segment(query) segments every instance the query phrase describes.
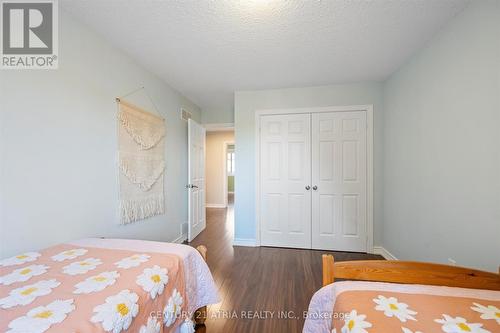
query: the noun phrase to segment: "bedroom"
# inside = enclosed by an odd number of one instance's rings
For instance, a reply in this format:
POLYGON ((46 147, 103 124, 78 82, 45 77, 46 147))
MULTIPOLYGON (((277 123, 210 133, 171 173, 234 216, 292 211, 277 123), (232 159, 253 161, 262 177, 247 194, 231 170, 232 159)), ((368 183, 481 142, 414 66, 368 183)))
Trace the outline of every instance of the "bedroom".
MULTIPOLYGON (((31 265, 45 265, 55 269, 79 261, 75 258, 58 261, 51 258, 71 249, 87 250, 81 258, 99 259, 102 263, 86 273, 62 276, 75 285, 110 266, 125 279, 132 272, 113 264, 136 254, 148 254, 150 262, 130 269, 151 268, 168 256, 170 284, 177 281, 191 312, 208 305, 207 321, 195 329, 200 332, 299 332, 308 327, 305 316, 315 292, 322 287, 322 254, 333 254, 336 262, 385 258, 391 263, 414 261, 464 267, 498 274, 500 262, 500 130, 500 1, 275 1, 271 0, 227 1, 44 1, 52 7, 28 7, 33 1, 2 1, 2 67, 0 71, 0 259, 0 298, 4 305, 13 289, 47 280, 52 271, 7 285, 4 277, 31 265), (155 156, 147 157, 165 168, 144 167, 141 172, 160 170, 149 187, 156 190, 155 204, 125 210, 124 198, 136 192, 127 186, 121 152, 131 144, 123 114, 137 115, 143 109, 156 125, 136 129, 155 136, 155 156), (203 141, 215 127, 234 130, 234 206, 205 208, 204 189, 204 174, 203 141), (201 289, 189 294, 190 283, 170 275, 181 264, 195 266, 214 281, 204 302, 201 289), (325 180, 317 161, 329 163, 332 177, 339 177, 338 169, 346 167, 346 186, 351 185, 346 202, 335 202, 337 188, 325 180), (318 137, 331 123, 361 133, 354 137, 318 137), (337 155, 336 140, 352 142, 350 153, 337 155), (279 148, 292 141, 295 158, 289 158, 279 148), (275 132, 282 127, 295 133, 291 141, 275 132), (338 239, 333 229, 346 226, 348 234, 338 239), (276 194, 292 197, 292 205, 281 204, 276 194), (269 181, 288 175, 294 180, 285 184, 269 181), (341 208, 354 213, 337 219, 341 208), (137 251, 115 259, 119 251, 137 251), (290 221, 291 232, 278 229, 290 221), (188 247, 170 244, 189 240, 188 247), (29 63, 34 53, 39 62, 29 63), (360 157, 352 168, 353 156, 360 157), (197 141, 199 150, 190 149, 197 141)), ((60 285, 22 305, 0 308, 0 330, 7 331, 15 318, 28 318, 27 311, 50 303, 63 290, 78 308, 82 301, 65 282, 54 276, 60 285)), ((95 299, 84 320, 78 311, 69 312, 62 322, 49 324, 41 319, 24 331, 59 332, 61 327, 83 332, 106 330, 102 317, 90 321, 100 300, 95 299)), ((163 312, 151 329, 168 332, 181 327, 189 332, 191 316, 167 324, 163 312)), ((144 290, 133 278, 126 284, 115 283, 97 294, 110 296, 125 288, 145 298, 144 290)), ((141 304, 127 331, 136 332, 148 322, 141 304)), ((469 313, 449 316, 466 318, 492 332, 499 329, 486 320, 469 313)), ((164 291, 155 298, 165 309, 173 292, 168 282, 164 291)), ((500 309, 498 292, 489 291, 490 305, 500 309)), ((413 331, 441 331, 441 325, 432 328, 404 327, 413 331)), ((185 268, 185 278, 202 278, 185 268)))

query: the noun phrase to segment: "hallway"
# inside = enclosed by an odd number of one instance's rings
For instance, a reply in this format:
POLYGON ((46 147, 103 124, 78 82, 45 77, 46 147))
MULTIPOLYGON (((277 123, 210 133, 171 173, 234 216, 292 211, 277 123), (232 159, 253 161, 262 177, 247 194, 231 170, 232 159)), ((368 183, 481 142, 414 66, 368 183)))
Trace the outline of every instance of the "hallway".
MULTIPOLYGON (((304 323, 303 312, 307 310, 309 302, 314 292, 321 288, 322 279, 321 264, 321 254, 329 251, 306 250, 264 247, 246 247, 232 246, 234 228, 233 224, 234 214, 232 202, 227 209, 207 208, 207 227, 190 245, 195 246, 206 245, 208 249, 208 263, 220 292, 221 303, 210 306, 206 327, 200 327, 195 332, 203 332, 274 333, 288 333, 301 332, 304 323), (294 318, 281 318, 285 312, 294 318)), ((356 253, 338 252, 329 252, 334 254, 336 260, 382 259, 381 256, 356 253)))

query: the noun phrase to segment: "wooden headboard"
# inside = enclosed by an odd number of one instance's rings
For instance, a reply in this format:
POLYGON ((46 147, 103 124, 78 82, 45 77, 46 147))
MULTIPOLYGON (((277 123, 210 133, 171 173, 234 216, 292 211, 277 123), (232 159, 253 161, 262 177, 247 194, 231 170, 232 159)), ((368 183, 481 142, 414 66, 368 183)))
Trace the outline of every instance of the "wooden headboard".
POLYGON ((477 289, 500 290, 500 274, 493 273, 461 267, 430 263, 405 261, 368 260, 364 261, 353 261, 335 262, 333 256, 324 254, 322 258, 323 266, 323 285, 327 285, 332 283, 338 278, 343 279, 369 281, 387 282, 409 284, 417 284, 458 287, 477 289))

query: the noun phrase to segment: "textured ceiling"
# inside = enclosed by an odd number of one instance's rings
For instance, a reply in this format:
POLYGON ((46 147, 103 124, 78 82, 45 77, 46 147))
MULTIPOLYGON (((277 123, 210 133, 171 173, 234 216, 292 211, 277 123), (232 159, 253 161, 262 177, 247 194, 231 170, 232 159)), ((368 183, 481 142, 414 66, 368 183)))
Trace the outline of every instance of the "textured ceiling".
POLYGON ((208 112, 216 110, 230 110, 233 106, 233 91, 306 86, 385 79, 400 66, 450 19, 466 6, 466 0, 384 0, 368 1, 320 0, 284 1, 262 0, 184 0, 60 0, 62 7, 130 55, 143 66, 156 74, 208 112))

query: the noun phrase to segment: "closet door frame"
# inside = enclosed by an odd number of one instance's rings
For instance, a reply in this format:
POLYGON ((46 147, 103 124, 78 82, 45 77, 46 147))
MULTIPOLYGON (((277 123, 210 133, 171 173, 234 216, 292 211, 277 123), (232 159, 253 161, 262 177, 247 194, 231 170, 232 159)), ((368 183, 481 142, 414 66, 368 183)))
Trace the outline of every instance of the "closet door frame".
POLYGON ((279 115, 305 113, 345 112, 356 111, 362 111, 366 112, 367 126, 367 140, 366 144, 367 152, 367 172, 366 176, 367 184, 367 205, 366 209, 367 235, 367 244, 366 248, 368 253, 374 253, 373 238, 373 147, 373 105, 352 105, 348 106, 338 106, 322 107, 300 108, 278 109, 262 109, 256 110, 255 115, 255 182, 256 186, 255 197, 256 221, 255 220, 256 230, 256 245, 261 246, 261 221, 260 217, 261 211, 260 206, 261 190, 260 161, 261 163, 260 146, 260 132, 261 116, 268 115, 279 115))

